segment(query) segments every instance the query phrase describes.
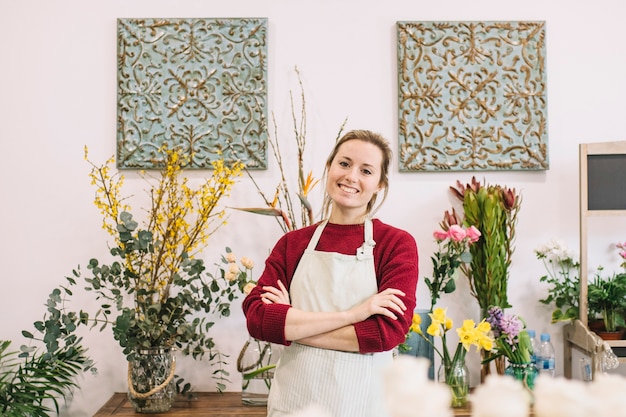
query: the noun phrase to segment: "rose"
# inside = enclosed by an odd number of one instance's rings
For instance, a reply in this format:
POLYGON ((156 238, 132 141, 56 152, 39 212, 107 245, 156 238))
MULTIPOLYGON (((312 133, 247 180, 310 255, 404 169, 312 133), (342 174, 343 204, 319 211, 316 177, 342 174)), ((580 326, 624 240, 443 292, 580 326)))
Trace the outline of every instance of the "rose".
POLYGON ((462 266, 462 264, 471 261, 471 256, 469 250, 469 246, 479 240, 481 233, 476 227, 472 226, 466 229, 457 224, 453 224, 449 226, 443 226, 443 229, 433 231, 433 236, 437 242, 438 246, 438 250, 431 258, 433 265, 433 278, 425 277, 425 282, 429 290, 431 297, 431 312, 442 292, 447 294, 453 292, 456 288, 454 277, 456 270, 462 266))

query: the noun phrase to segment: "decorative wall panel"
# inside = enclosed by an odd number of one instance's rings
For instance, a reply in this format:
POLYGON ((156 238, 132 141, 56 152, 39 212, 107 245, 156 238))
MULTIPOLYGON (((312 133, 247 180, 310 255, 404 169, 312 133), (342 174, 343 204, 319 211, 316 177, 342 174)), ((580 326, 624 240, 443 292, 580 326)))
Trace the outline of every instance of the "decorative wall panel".
POLYGON ((235 19, 202 19, 118 19, 118 97, 117 164, 119 168, 147 169, 161 167, 163 159, 162 147, 180 147, 189 158, 189 168, 211 168, 211 162, 223 155, 228 160, 241 159, 249 169, 265 169, 267 165, 267 18, 235 19))
POLYGON ((399 167, 401 171, 437 171, 544 170, 549 168, 548 154, 545 22, 505 22, 398 22, 399 138, 399 167))

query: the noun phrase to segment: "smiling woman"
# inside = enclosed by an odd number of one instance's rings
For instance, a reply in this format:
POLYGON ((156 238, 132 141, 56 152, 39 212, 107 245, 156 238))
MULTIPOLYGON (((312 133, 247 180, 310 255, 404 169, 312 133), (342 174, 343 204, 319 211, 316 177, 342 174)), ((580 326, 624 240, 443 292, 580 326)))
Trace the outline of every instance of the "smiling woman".
POLYGON ((321 406, 331 417, 383 417, 387 415, 383 399, 381 370, 392 362, 392 350, 405 340, 415 306, 415 295, 418 273, 416 243, 410 234, 371 217, 385 199, 388 187, 388 170, 391 154, 388 142, 378 134, 364 130, 350 131, 337 141, 326 163, 326 192, 323 221, 285 234, 273 248, 257 285, 243 302, 250 335, 258 339, 286 345, 276 369, 268 402, 268 417, 284 416, 310 406, 321 406), (382 191, 384 196, 378 203, 378 196, 382 191))

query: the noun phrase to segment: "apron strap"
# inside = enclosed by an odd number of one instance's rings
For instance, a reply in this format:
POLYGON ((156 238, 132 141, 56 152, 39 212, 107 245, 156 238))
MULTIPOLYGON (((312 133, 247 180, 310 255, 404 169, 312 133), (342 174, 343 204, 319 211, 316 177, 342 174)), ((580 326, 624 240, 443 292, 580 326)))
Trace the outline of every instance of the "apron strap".
POLYGON ((364 259, 373 255, 373 250, 376 244, 376 243, 373 239, 373 223, 371 218, 367 217, 364 223, 365 235, 364 242, 361 247, 357 249, 357 253, 356 256, 358 260, 364 259))
POLYGON ((314 234, 309 242, 307 249, 313 251, 317 245, 318 242, 324 229, 324 228, 328 221, 326 220, 319 224, 314 233, 314 234))

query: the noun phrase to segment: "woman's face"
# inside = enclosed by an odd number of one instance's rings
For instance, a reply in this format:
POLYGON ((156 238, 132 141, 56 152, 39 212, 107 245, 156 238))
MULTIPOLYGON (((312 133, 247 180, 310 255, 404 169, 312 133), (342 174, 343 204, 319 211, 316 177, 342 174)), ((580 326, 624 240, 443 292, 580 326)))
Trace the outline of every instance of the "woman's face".
POLYGON ((326 190, 333 203, 333 214, 337 209, 342 211, 344 215, 359 217, 365 214, 367 205, 374 194, 380 191, 381 170, 383 155, 381 150, 374 144, 359 140, 349 140, 341 145, 335 157, 328 168, 326 190))

